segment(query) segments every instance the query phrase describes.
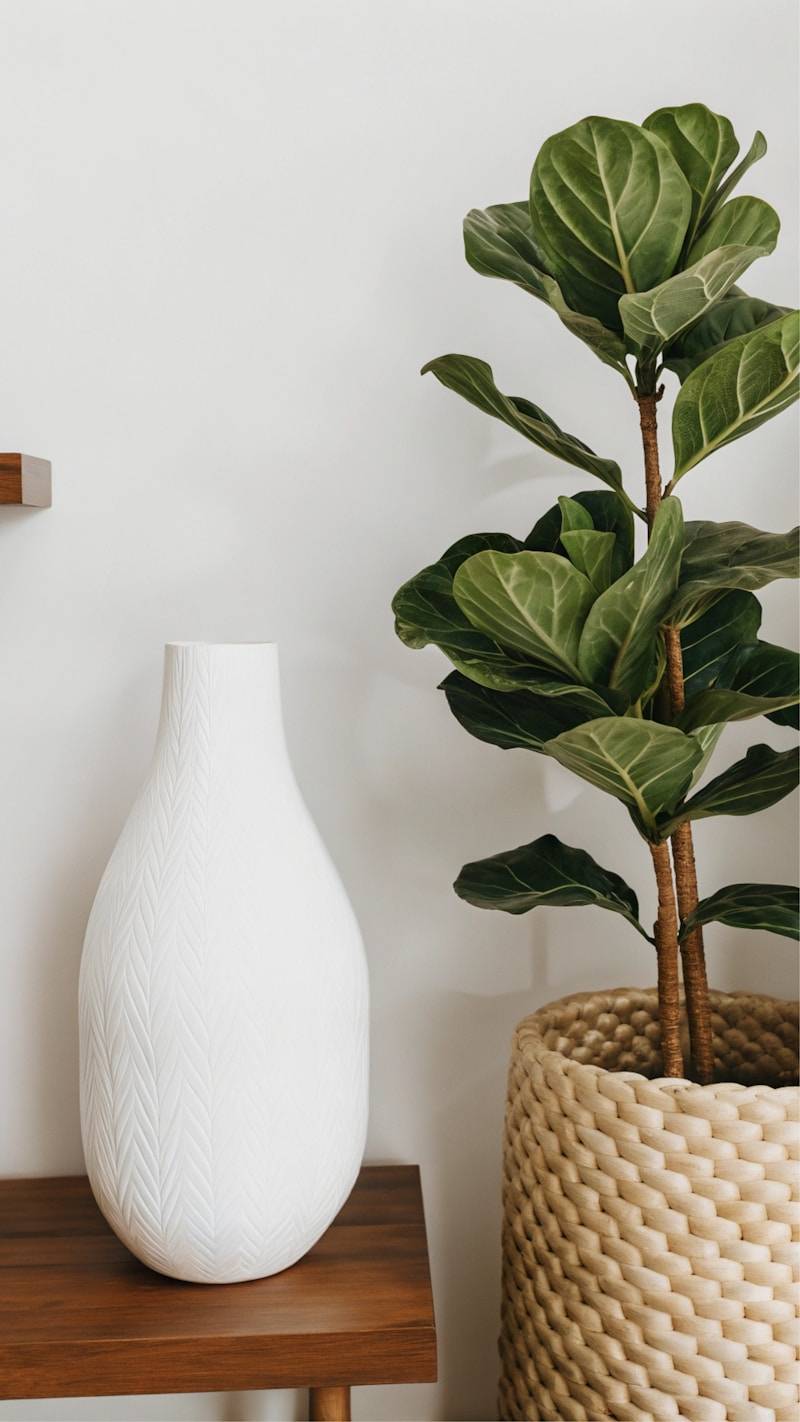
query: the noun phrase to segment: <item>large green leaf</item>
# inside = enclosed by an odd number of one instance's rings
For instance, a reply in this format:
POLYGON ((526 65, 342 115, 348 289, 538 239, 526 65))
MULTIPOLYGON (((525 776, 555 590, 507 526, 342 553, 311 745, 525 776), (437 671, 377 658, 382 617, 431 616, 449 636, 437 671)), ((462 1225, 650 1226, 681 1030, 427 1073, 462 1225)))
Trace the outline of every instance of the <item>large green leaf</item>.
POLYGON ((592 350, 598 358, 621 374, 634 394, 635 383, 627 366, 625 344, 616 330, 609 330, 595 316, 578 311, 574 311, 565 299, 560 286, 553 278, 546 277, 544 282, 548 303, 566 328, 592 350))
POLYGON ((480 274, 512 281, 530 294, 545 302, 548 298, 543 279, 548 276, 545 259, 536 242, 527 201, 490 206, 486 210, 472 209, 464 219, 463 230, 465 253, 469 265, 480 274))
POLYGON ((527 690, 513 691, 496 691, 478 684, 455 671, 449 675, 442 684, 450 709, 463 727, 478 739, 505 749, 522 748, 538 752, 546 742, 562 732, 599 715, 612 714, 599 695, 586 688, 574 687, 575 701, 569 696, 538 694, 527 690))
MULTIPOLYGON (((732 678, 737 686, 757 694, 768 695, 781 695, 785 692, 797 694, 800 689, 800 658, 796 651, 758 640, 754 645, 742 647, 737 656, 732 678)), ((766 715, 774 724, 800 728, 800 697, 791 704, 766 715)))
POLYGON ((598 531, 611 532, 616 536, 612 561, 612 573, 614 582, 632 566, 634 558, 634 520, 630 507, 613 491, 593 489, 573 495, 573 500, 581 504, 590 514, 594 528, 598 531))
POLYGON ((730 663, 722 668, 719 683, 758 697, 776 698, 791 697, 793 702, 800 700, 800 660, 796 651, 760 640, 748 645, 743 645, 732 655, 730 663))
POLYGON ((461 613, 452 596, 452 576, 443 564, 436 564, 422 570, 399 589, 393 600, 397 634, 406 645, 414 649, 419 649, 432 643, 444 647, 450 647, 459 653, 475 651, 481 655, 491 656, 494 649, 491 641, 476 630, 461 613))
MULTIPOLYGON (((634 520, 630 509, 619 495, 610 490, 592 490, 579 492, 571 496, 570 503, 579 504, 589 514, 591 525, 596 531, 613 533, 615 539, 611 562, 612 581, 616 581, 631 567, 634 555, 634 520)), ((563 500, 559 499, 558 503, 541 516, 526 539, 524 546, 532 551, 551 551, 567 556, 566 550, 561 541, 563 522, 563 500)))
POLYGON ((617 370, 632 388, 633 383, 626 364, 625 345, 616 331, 608 330, 595 318, 572 310, 565 300, 558 282, 547 272, 545 260, 536 243, 527 202, 495 205, 484 210, 472 209, 464 220, 464 241, 467 260, 474 270, 484 275, 513 281, 524 290, 549 305, 569 331, 579 338, 605 363, 617 370))
POLYGON ((699 741, 674 727, 632 717, 614 717, 596 720, 561 734, 544 746, 544 751, 578 775, 624 802, 634 814, 635 822, 645 836, 656 841, 660 838, 659 817, 673 811, 688 789, 693 772, 704 752, 699 741))
MULTIPOLYGON (((560 541, 563 517, 560 502, 558 502, 541 515, 524 541, 524 547, 530 551, 541 552, 554 552, 566 557, 566 551, 560 541)), ((580 496, 575 495, 572 501, 577 501, 580 496)))
POLYGON ((780 230, 780 220, 775 210, 762 199, 746 196, 741 196, 719 207, 690 249, 687 263, 694 264, 715 250, 729 246, 751 247, 768 254, 774 250, 780 230))
POLYGON ((761 159, 767 153, 767 143, 764 135, 760 131, 756 131, 749 149, 736 167, 732 169, 724 181, 719 185, 707 206, 702 225, 710 220, 718 209, 726 200, 737 184, 753 164, 761 159))
POLYGON ((547 139, 536 159, 531 177, 530 208, 538 243, 570 307, 599 319, 609 329, 620 330, 618 299, 626 291, 646 290, 672 275, 684 240, 691 212, 691 195, 688 183, 665 143, 637 125, 594 115, 547 139))
POLYGON ((619 308, 629 346, 641 361, 652 361, 664 347, 668 346, 719 302, 750 264, 769 250, 766 246, 740 244, 722 246, 703 255, 690 266, 649 291, 625 295, 620 299, 619 308))
POLYGON ((797 398, 800 387, 800 319, 796 311, 727 343, 692 372, 681 387, 673 412, 672 428, 675 459, 673 485, 690 469, 724 445, 748 433, 784 409, 797 398))
POLYGON ((593 530, 594 526, 591 514, 584 504, 567 496, 558 496, 558 505, 561 515, 561 534, 579 530, 584 531, 593 530))
POLYGON ((701 757, 693 771, 689 789, 694 789, 699 782, 703 775, 725 728, 723 723, 698 728, 690 733, 701 747, 701 757))
POLYGON ((561 495, 558 501, 562 516, 560 540, 564 553, 572 564, 588 578, 597 593, 603 592, 613 580, 612 569, 616 535, 612 532, 602 532, 594 528, 592 517, 583 504, 561 495))
POLYGON ((614 461, 601 458, 574 436, 562 431, 546 413, 522 397, 507 397, 496 388, 491 367, 481 359, 459 354, 449 354, 431 361, 422 368, 422 373, 432 372, 440 382, 480 409, 505 423, 536 445, 558 458, 592 474, 614 489, 621 491, 621 471, 614 461))
POLYGON ((685 692, 687 697, 695 695, 718 681, 722 668, 729 663, 731 654, 755 641, 760 626, 762 613, 758 600, 751 592, 733 591, 725 594, 701 616, 681 630, 681 643, 685 692))
POLYGON ((679 723, 685 729, 726 721, 748 719, 757 715, 772 715, 800 703, 800 676, 798 666, 798 655, 795 651, 761 641, 755 641, 736 648, 719 665, 714 683, 696 695, 690 695, 679 723))
POLYGON ((713 921, 736 927, 765 930, 794 939, 800 937, 800 925, 798 911, 800 896, 793 886, 760 883, 739 883, 727 886, 699 902, 696 908, 682 924, 680 939, 685 939, 695 928, 713 921))
POLYGON ((800 754, 796 748, 779 753, 763 743, 750 748, 744 757, 712 780, 682 806, 663 828, 665 833, 671 833, 680 822, 720 815, 747 815, 769 807, 796 789, 800 767, 800 754))
POLYGON ((584 623, 578 651, 578 664, 584 679, 622 690, 634 700, 652 683, 657 649, 657 630, 674 598, 678 580, 683 542, 683 520, 680 502, 674 498, 663 499, 655 519, 648 548, 638 563, 595 601, 584 623))
POLYGON ((722 176, 738 154, 739 145, 730 121, 697 102, 679 106, 663 107, 644 119, 643 127, 656 135, 667 145, 688 181, 691 191, 691 216, 686 241, 689 246, 708 210, 722 176))
POLYGON ((479 549, 490 547, 511 550, 518 546, 516 540, 505 534, 480 534, 469 536, 450 547, 438 562, 422 570, 399 589, 393 601, 397 634, 407 646, 416 649, 432 644, 437 645, 465 674, 489 685, 514 689, 526 671, 524 665, 514 662, 494 641, 477 630, 462 613, 453 596, 452 581, 454 571, 468 557, 479 549))
POLYGON ((755 591, 776 579, 797 577, 799 569, 798 528, 784 534, 761 531, 741 522, 690 521, 685 525, 684 546, 679 585, 666 620, 675 625, 684 625, 702 613, 727 590, 737 589, 755 591))
POLYGON ((472 625, 498 642, 502 647, 512 649, 574 681, 597 681, 596 677, 582 678, 576 666, 580 631, 595 595, 592 585, 568 560, 555 554, 525 551, 511 554, 488 552, 478 553, 460 566, 453 580, 453 593, 460 608, 472 625))
POLYGON ((629 710, 629 702, 623 695, 607 688, 573 683, 566 681, 536 664, 522 662, 509 664, 515 668, 513 690, 522 688, 547 699, 555 698, 580 713, 579 722, 611 714, 621 716, 629 710))
POLYGON ((424 569, 400 588, 393 601, 397 634, 406 645, 416 649, 431 644, 438 646, 464 676, 482 686, 509 694, 524 688, 535 695, 554 699, 578 712, 579 721, 611 714, 624 714, 629 702, 620 693, 565 681, 537 663, 514 656, 473 626, 460 609, 453 595, 453 574, 462 563, 475 552, 489 548, 512 551, 519 547, 517 540, 500 533, 470 535, 449 547, 437 563, 424 569))
POLYGON ((620 914, 651 942, 639 920, 638 902, 634 892, 620 876, 601 867, 584 851, 564 844, 552 835, 545 835, 529 844, 464 866, 454 884, 455 891, 464 900, 475 906, 520 914, 540 906, 597 906, 620 914))
POLYGON ((613 581, 612 567, 615 539, 612 533, 581 529, 562 532, 562 542, 571 563, 589 579, 596 593, 603 593, 613 581))
POLYGON ((677 722, 683 730, 688 732, 704 726, 750 719, 760 715, 767 715, 788 706, 798 704, 797 692, 769 697, 753 695, 734 689, 712 687, 687 700, 685 707, 677 722))
POLYGON ((438 561, 453 575, 466 559, 481 551, 492 550, 507 552, 517 552, 522 550, 523 545, 519 540, 508 534, 500 532, 480 533, 464 535, 448 548, 438 561))
POLYGON ((770 323, 787 314, 789 309, 746 294, 734 285, 720 302, 716 304, 671 346, 664 359, 665 366, 673 371, 683 381, 699 365, 730 341, 770 323))

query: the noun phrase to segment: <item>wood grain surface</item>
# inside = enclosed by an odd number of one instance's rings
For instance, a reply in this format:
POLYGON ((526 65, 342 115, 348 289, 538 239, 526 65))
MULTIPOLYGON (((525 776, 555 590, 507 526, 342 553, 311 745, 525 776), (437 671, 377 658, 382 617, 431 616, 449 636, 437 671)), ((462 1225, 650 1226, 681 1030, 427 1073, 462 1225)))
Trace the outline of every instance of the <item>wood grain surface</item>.
POLYGON ((0 453, 0 504, 22 504, 34 507, 50 507, 52 503, 52 486, 51 463, 47 460, 17 452, 13 453, 0 453))
POLYGON ((102 1219, 84 1176, 0 1181, 0 1398, 237 1390, 299 1386, 318 1388, 436 1380, 436 1341, 420 1178, 416 1166, 365 1166, 350 1197, 332 1226, 304 1259, 283 1273, 262 1280, 229 1285, 186 1284, 154 1273, 129 1254, 102 1219))

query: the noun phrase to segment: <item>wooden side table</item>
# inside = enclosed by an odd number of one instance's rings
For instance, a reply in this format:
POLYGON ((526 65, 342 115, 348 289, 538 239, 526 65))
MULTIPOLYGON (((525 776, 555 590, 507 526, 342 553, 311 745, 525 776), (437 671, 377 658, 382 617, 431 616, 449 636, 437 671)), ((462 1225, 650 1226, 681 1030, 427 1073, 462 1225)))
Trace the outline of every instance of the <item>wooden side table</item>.
POLYGON ((95 1205, 85 1177, 17 1179, 0 1182, 0 1398, 23 1398, 309 1387, 311 1418, 321 1422, 345 1422, 350 1416, 350 1387, 436 1380, 436 1339, 420 1178, 417 1166, 364 1167, 350 1198, 326 1234, 303 1260, 283 1273, 255 1282, 213 1286, 183 1283, 156 1274, 133 1258, 110 1230, 95 1205))

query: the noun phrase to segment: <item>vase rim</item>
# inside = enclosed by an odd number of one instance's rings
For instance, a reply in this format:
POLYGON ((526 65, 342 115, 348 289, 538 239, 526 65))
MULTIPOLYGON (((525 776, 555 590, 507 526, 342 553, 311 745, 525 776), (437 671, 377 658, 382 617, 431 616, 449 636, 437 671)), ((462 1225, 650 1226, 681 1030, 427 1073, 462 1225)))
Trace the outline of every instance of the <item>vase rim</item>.
POLYGON ((278 644, 273 641, 245 641, 221 642, 201 640, 197 641, 188 640, 184 641, 170 641, 164 644, 168 648, 186 649, 191 648, 228 649, 233 650, 259 648, 275 648, 278 644))

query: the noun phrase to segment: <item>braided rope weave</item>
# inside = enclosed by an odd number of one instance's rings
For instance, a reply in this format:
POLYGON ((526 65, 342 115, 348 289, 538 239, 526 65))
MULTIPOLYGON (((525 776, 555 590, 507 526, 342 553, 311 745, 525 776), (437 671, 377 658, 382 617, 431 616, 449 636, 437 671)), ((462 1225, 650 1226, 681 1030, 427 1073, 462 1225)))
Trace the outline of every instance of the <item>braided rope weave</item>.
POLYGON ((523 1020, 515 1034, 510 1068, 505 1137, 500 1416, 530 1422, 687 1419, 691 1422, 798 1422, 800 1407, 798 1240, 800 1233, 800 1090, 797 1082, 798 1004, 747 994, 712 994, 716 1063, 729 1080, 704 1088, 683 1079, 662 1079, 655 990, 618 989, 564 998, 523 1020))

